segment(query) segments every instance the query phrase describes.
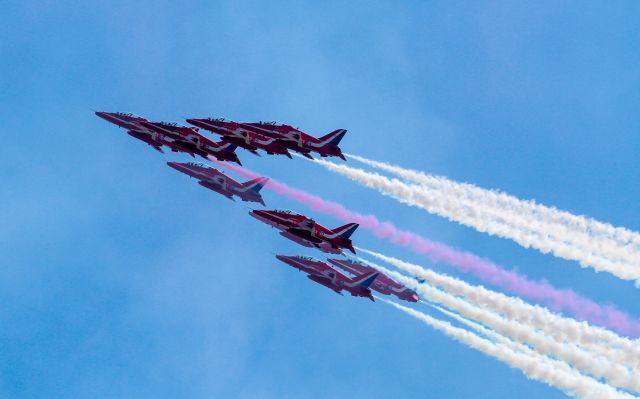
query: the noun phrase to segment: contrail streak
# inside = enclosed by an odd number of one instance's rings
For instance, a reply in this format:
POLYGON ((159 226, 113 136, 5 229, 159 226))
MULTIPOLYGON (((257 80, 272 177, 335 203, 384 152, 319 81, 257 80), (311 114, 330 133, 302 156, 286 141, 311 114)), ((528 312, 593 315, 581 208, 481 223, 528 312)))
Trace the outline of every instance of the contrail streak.
POLYGON ((480 203, 519 215, 536 218, 535 220, 557 225, 559 229, 565 229, 571 233, 567 240, 575 239, 575 234, 581 234, 592 239, 598 239, 610 242, 624 250, 631 250, 636 260, 640 250, 640 234, 622 227, 618 227, 586 217, 542 205, 530 200, 523 200, 502 192, 486 189, 467 183, 460 183, 441 176, 437 176, 418 171, 368 159, 357 155, 344 154, 348 157, 377 169, 382 170, 433 189, 442 191, 450 195, 480 203))
POLYGON ((454 319, 481 334, 490 338, 494 341, 499 342, 518 352, 522 352, 529 353, 533 352, 528 346, 515 342, 508 338, 499 334, 496 332, 487 328, 481 324, 473 321, 462 316, 432 303, 422 301, 420 302, 433 308, 451 318, 454 319))
POLYGON ((445 321, 439 320, 419 311, 382 299, 382 301, 422 321, 433 328, 442 332, 460 342, 499 360, 513 368, 521 370, 528 378, 542 382, 559 389, 568 395, 583 399, 595 399, 634 398, 634 396, 617 390, 610 386, 600 383, 592 378, 580 374, 563 362, 547 358, 534 352, 522 353, 512 350, 509 346, 482 338, 476 334, 464 329, 456 327, 445 321))
POLYGON ((590 267, 598 271, 606 271, 621 279, 634 281, 640 286, 640 269, 637 265, 640 260, 640 256, 634 256, 628 253, 622 260, 618 260, 625 251, 619 247, 613 258, 607 256, 611 249, 601 250, 602 243, 585 244, 589 250, 582 250, 561 240, 553 240, 543 228, 532 232, 528 229, 519 229, 514 224, 509 222, 506 214, 497 215, 479 206, 470 206, 469 202, 459 201, 456 196, 444 195, 441 191, 430 189, 417 185, 405 183, 395 178, 388 178, 379 174, 323 160, 315 159, 314 162, 323 166, 328 169, 374 189, 403 203, 421 208, 429 212, 489 234, 511 239, 526 248, 533 247, 544 253, 552 253, 557 256, 565 259, 578 261, 582 267, 590 267))
POLYGON ((352 158, 373 167, 396 175, 408 181, 420 184, 424 189, 432 190, 434 195, 442 195, 471 209, 484 218, 517 230, 516 234, 524 241, 535 240, 544 240, 547 247, 549 241, 562 252, 578 250, 596 256, 593 252, 594 246, 599 254, 604 254, 605 258, 626 263, 634 263, 640 255, 637 249, 632 249, 633 241, 627 240, 619 241, 614 233, 623 231, 626 238, 633 240, 636 233, 599 222, 592 219, 574 215, 538 204, 533 201, 524 201, 500 192, 485 189, 466 183, 459 183, 440 176, 435 176, 385 163, 371 160, 354 155, 348 155, 352 158))
MULTIPOLYGON (((504 344, 514 351, 532 355, 537 354, 527 346, 513 341, 512 340, 497 333, 487 328, 480 324, 466 318, 456 313, 436 305, 426 302, 421 302, 433 308, 451 318, 454 319, 468 327, 483 335, 491 338, 494 342, 498 342, 504 344)), ((572 372, 574 371, 569 366, 568 370, 572 372)), ((560 367, 566 368, 566 364, 560 367)))
MULTIPOLYGON (((463 281, 410 263, 369 250, 357 248, 358 251, 363 252, 396 267, 405 272, 424 280, 430 284, 458 297, 465 298, 470 302, 479 307, 503 315, 508 319, 528 325, 540 330, 545 334, 560 343, 565 342, 578 343, 580 347, 605 357, 619 364, 624 364, 633 369, 634 374, 640 373, 640 347, 637 342, 619 336, 608 330, 599 327, 593 326, 554 314, 542 307, 529 304, 517 298, 510 297, 500 293, 486 289, 480 286, 474 286, 463 281)), ((626 377, 624 370, 613 367, 613 373, 608 376, 618 384, 625 384, 626 377)), ((417 286, 416 281, 392 272, 394 277, 401 279, 408 285, 417 286)), ((639 381, 636 377, 636 381, 627 382, 630 389, 637 390, 639 381)), ((521 336, 520 332, 514 330, 507 335, 521 336)), ((542 341, 537 341, 544 348, 551 348, 542 341)), ((381 267, 363 259, 362 260, 374 267, 381 267)), ((587 364, 583 370, 592 366, 587 364)), ((446 304, 450 308, 456 305, 446 304)), ((496 322, 492 318, 489 322, 496 322)), ((600 373, 592 370, 594 374, 600 373)), ((586 360, 575 358, 581 361, 586 360)))
MULTIPOLYGON (((429 302, 421 301, 420 302, 457 321, 474 330, 478 333, 492 339, 494 342, 496 341, 508 346, 513 350, 523 352, 521 345, 508 338, 501 335, 494 331, 487 328, 481 324, 466 318, 454 312, 429 302)), ((375 297, 379 299, 381 298, 375 297)))
POLYGON ((406 286, 419 292, 427 301, 437 303, 457 312, 463 317, 477 321, 489 327, 499 334, 521 344, 530 344, 539 354, 551 356, 566 362, 580 370, 595 377, 604 379, 611 385, 636 392, 640 390, 640 375, 635 373, 603 356, 588 352, 571 342, 563 343, 537 331, 533 327, 500 316, 493 312, 474 305, 445 291, 436 288, 429 284, 418 284, 416 280, 407 277, 378 265, 367 262, 373 267, 406 286))
MULTIPOLYGON (((361 214, 350 210, 342 205, 288 186, 270 177, 266 187, 279 194, 306 205, 316 211, 331 215, 345 222, 358 222, 361 227, 372 231, 375 236, 405 247, 416 253, 423 255, 433 262, 444 263, 464 272, 471 273, 482 280, 502 288, 511 293, 544 303, 554 310, 567 312, 579 319, 594 324, 607 327, 624 334, 636 337, 640 334, 640 323, 612 305, 601 305, 568 289, 557 289, 545 281, 532 281, 522 274, 502 268, 489 260, 477 256, 469 252, 460 252, 441 243, 432 241, 412 232, 399 229, 390 222, 379 220, 376 216, 361 214)), ((259 177, 256 173, 235 165, 219 162, 214 158, 209 158, 212 162, 224 166, 246 178, 253 179, 259 177)))

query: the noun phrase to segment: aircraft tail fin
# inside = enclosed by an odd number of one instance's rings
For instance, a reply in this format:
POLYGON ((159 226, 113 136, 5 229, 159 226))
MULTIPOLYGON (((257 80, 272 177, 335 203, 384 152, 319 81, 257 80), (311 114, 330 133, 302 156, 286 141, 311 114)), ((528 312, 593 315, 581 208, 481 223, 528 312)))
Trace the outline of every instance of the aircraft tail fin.
POLYGON ((374 271, 373 272, 367 273, 353 279, 353 282, 357 285, 364 286, 362 287, 368 288, 378 276, 380 272, 374 271))
POLYGON ((223 150, 231 152, 233 152, 237 149, 237 145, 232 144, 228 143, 224 143, 220 148, 223 150))
POLYGON ((269 179, 264 177, 261 177, 242 183, 242 188, 243 186, 244 191, 251 190, 257 193, 265 186, 269 179))
POLYGON ((349 239, 350 237, 355 231, 359 226, 359 224, 355 223, 349 223, 345 225, 337 228, 331 231, 335 235, 336 235, 340 236, 346 239, 349 239))
POLYGON ((342 129, 338 129, 326 135, 319 138, 319 141, 323 144, 328 144, 334 146, 338 146, 338 145, 343 138, 347 131, 348 130, 342 129))

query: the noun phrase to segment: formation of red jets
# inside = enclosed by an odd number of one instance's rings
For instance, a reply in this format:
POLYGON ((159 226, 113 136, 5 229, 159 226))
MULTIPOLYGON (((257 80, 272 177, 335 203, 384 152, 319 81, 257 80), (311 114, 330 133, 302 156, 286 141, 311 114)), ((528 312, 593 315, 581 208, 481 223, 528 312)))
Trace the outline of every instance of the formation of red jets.
MULTIPOLYGON (((191 126, 170 122, 154 122, 131 113, 113 112, 96 112, 96 115, 127 130, 127 134, 144 142, 161 153, 165 147, 174 152, 187 153, 193 157, 197 155, 206 159, 213 157, 220 161, 234 162, 242 165, 235 151, 238 146, 256 155, 261 151, 271 155, 284 155, 291 158, 290 150, 312 159, 312 154, 328 157, 333 156, 345 159, 338 145, 346 133, 345 129, 339 129, 321 137, 315 137, 289 125, 272 122, 254 122, 246 123, 230 121, 223 118, 186 119, 191 126), (201 129, 220 135, 220 141, 215 141, 200 133, 201 129)), ((419 300, 418 294, 368 265, 349 259, 331 258, 324 262, 310 257, 276 255, 277 259, 306 273, 308 278, 341 294, 345 290, 353 296, 365 297, 374 300, 371 289, 383 295, 395 295, 398 299, 414 302, 419 300)), ((249 215, 280 230, 280 235, 306 247, 316 248, 326 253, 339 254, 345 249, 356 254, 350 237, 358 227, 358 223, 350 223, 334 229, 326 228, 311 218, 288 210, 252 210, 249 215)), ((197 179, 199 184, 232 200, 236 197, 243 201, 266 205, 259 191, 268 183, 268 178, 259 178, 242 183, 238 182, 217 169, 200 162, 167 162, 168 166, 197 179)))

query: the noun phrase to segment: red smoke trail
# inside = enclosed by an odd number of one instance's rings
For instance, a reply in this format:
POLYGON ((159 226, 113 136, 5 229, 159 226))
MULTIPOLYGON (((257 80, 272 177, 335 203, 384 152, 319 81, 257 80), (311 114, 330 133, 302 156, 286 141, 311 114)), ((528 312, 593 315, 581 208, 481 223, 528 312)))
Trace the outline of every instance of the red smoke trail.
MULTIPOLYGON (((429 240, 415 233, 399 229, 390 222, 378 220, 376 216, 362 214, 349 210, 339 203, 328 201, 319 197, 291 187, 271 178, 265 186, 277 193, 304 204, 316 211, 332 215, 345 222, 358 222, 361 227, 372 231, 375 236, 408 248, 414 252, 425 256, 432 261, 447 264, 465 272, 471 273, 484 281, 491 283, 519 296, 528 298, 545 304, 552 309, 570 313, 579 319, 594 324, 610 328, 620 333, 634 337, 640 336, 640 323, 613 305, 601 305, 569 289, 557 289, 546 281, 533 281, 513 270, 505 270, 491 261, 468 252, 461 252, 441 243, 429 240)), ((213 158, 211 160, 249 179, 256 178, 260 176, 244 168, 227 163, 219 162, 213 158)))

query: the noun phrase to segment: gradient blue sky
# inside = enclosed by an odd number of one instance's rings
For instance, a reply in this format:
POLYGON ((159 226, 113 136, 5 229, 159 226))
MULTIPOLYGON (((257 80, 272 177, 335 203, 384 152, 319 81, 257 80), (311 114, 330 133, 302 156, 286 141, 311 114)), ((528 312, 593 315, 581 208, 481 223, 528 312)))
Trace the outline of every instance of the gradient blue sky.
MULTIPOLYGON (((246 215, 247 207, 220 197, 163 164, 168 160, 186 160, 185 156, 159 154, 93 115, 93 110, 131 111, 152 119, 180 120, 184 117, 222 116, 242 120, 272 119, 289 122, 318 135, 340 127, 350 129, 342 145, 346 151, 497 189, 640 231, 638 153, 640 149, 640 5, 636 2, 582 2, 544 1, 529 5, 513 2, 231 2, 105 1, 101 2, 9 1, 0 6, 0 114, 4 141, 0 149, 0 300, 0 397, 24 398, 211 397, 265 398, 336 397, 513 398, 560 398, 564 395, 452 340, 383 304, 336 295, 275 260, 272 253, 321 255, 293 244, 246 215)), ((363 212, 373 213, 426 236, 484 256, 535 278, 546 278, 559 287, 570 287, 599 301, 611 301, 639 317, 638 291, 631 284, 457 225, 400 204, 299 159, 259 158, 240 152, 246 166, 363 212)), ((428 265, 419 258, 360 231, 353 236, 356 244, 428 265)), ((308 211, 267 191, 264 196, 269 205, 308 211)), ((326 216, 312 215, 329 226, 340 223, 326 216)), ((434 269, 457 275, 445 266, 433 265, 434 269)))

